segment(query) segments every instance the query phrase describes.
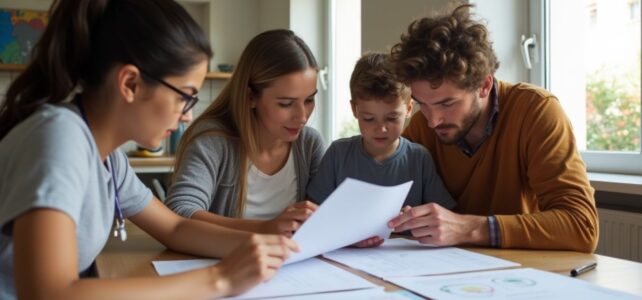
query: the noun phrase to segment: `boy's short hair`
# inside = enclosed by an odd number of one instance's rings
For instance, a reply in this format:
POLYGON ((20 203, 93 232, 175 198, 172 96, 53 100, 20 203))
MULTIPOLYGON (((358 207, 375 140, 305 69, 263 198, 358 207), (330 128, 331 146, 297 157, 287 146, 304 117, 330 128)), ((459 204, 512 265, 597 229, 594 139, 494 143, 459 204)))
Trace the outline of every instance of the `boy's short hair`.
POLYGON ((470 12, 473 5, 461 5, 449 14, 430 18, 422 18, 411 23, 406 33, 402 35, 400 43, 393 46, 391 53, 391 59, 396 76, 404 83, 409 83, 416 80, 427 80, 435 88, 439 87, 444 80, 452 81, 460 88, 468 90, 475 90, 483 83, 487 75, 495 73, 500 65, 493 49, 488 30, 484 24, 474 19, 470 12))
POLYGON ((411 92, 409 87, 397 80, 392 70, 389 60, 389 55, 381 53, 366 53, 357 62, 351 76, 350 83, 350 88, 352 101, 358 100, 384 99, 401 99, 407 103, 411 100, 411 92))

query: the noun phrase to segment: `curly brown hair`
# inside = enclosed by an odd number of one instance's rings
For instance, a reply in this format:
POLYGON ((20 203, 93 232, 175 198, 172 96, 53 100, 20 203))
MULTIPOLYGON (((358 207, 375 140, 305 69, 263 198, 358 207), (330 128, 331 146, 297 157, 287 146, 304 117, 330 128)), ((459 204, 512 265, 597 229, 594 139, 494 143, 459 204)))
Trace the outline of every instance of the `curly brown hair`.
POLYGON ((410 24, 407 32, 401 36, 401 42, 392 47, 391 54, 391 59, 395 73, 400 81, 407 83, 417 80, 427 80, 435 88, 439 87, 444 80, 452 81, 460 88, 468 90, 474 90, 478 88, 489 74, 494 74, 499 67, 499 63, 493 49, 487 28, 480 22, 473 19, 469 9, 475 6, 467 4, 458 6, 448 15, 419 19, 410 24))
POLYGON ((357 62, 351 76, 350 83, 350 88, 352 101, 358 100, 385 99, 401 99, 406 103, 410 101, 411 97, 411 93, 408 86, 398 81, 392 70, 388 54, 380 53, 365 53, 357 62))

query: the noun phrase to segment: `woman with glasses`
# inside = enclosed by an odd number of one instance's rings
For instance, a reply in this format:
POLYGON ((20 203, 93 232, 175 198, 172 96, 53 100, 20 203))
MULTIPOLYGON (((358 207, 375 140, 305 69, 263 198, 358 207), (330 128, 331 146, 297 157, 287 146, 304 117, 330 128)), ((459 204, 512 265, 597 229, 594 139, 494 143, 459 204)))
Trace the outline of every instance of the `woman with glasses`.
POLYGON ((137 178, 124 155, 117 147, 130 139, 149 147, 158 146, 177 126, 177 122, 197 103, 196 95, 204 80, 207 63, 212 54, 208 41, 198 26, 180 5, 170 0, 59 0, 52 5, 49 24, 36 47, 33 59, 26 69, 10 86, 0 110, 0 299, 205 299, 238 294, 273 276, 291 250, 298 247, 286 237, 253 234, 180 217, 160 203, 137 178), (123 241, 127 240, 126 218, 171 249, 200 256, 226 257, 216 266, 166 277, 104 280, 84 278, 92 276, 92 264, 113 231, 123 241))
POLYGON ((318 65, 308 46, 290 30, 272 30, 260 34, 251 40, 243 52, 232 77, 215 101, 197 118, 184 135, 178 149, 173 183, 168 192, 167 205, 180 215, 236 229, 259 233, 275 233, 290 236, 316 210, 316 205, 306 199, 306 187, 311 177, 316 171, 324 151, 324 145, 318 132, 305 126, 315 106, 315 100, 318 65))

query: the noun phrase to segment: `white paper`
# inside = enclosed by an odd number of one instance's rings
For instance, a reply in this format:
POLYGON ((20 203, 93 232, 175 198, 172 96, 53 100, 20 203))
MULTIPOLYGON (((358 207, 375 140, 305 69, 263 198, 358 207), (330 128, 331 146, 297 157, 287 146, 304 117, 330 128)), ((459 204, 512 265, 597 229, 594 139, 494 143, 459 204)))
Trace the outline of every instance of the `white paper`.
POLYGON ((179 260, 157 261, 153 261, 152 263, 157 273, 161 276, 174 274, 193 270, 197 269, 211 266, 216 264, 221 260, 215 259, 193 259, 189 260, 179 260))
MULTIPOLYGON (((300 295, 316 293, 340 291, 372 288, 376 288, 377 286, 358 276, 315 258, 298 263, 282 267, 274 278, 267 282, 260 284, 249 291, 239 296, 230 298, 231 299, 251 299, 267 297, 300 295)), ((153 264, 158 274, 162 276, 192 270, 209 266, 216 264, 219 260, 209 259, 192 260, 154 261, 153 264)))
POLYGON ((291 300, 289 299, 306 300, 422 300, 423 298, 404 290, 401 290, 393 292, 385 292, 382 286, 375 289, 370 289, 351 291, 307 295, 301 296, 284 297, 272 298, 273 299, 284 299, 291 300))
POLYGON ((388 238, 392 230, 386 226, 389 221, 398 215, 413 182, 411 181, 395 186, 385 187, 363 182, 347 177, 301 227, 294 235, 292 239, 300 246, 301 252, 295 253, 287 260, 285 264, 299 261, 358 242, 377 235, 382 238, 388 238))
POLYGON ((395 277, 417 276, 442 274, 486 270, 520 266, 520 264, 505 260, 453 247, 439 248, 422 245, 417 241, 399 238, 386 240, 380 247, 372 248, 344 248, 324 254, 324 257, 384 279, 395 277))
POLYGON ((552 273, 528 268, 516 269, 448 275, 392 279, 391 282, 427 297, 435 299, 469 299, 473 298, 480 299, 526 299, 530 300, 539 299, 558 299, 562 300, 575 299, 579 300, 596 299, 642 299, 636 296, 602 287, 581 280, 552 273))

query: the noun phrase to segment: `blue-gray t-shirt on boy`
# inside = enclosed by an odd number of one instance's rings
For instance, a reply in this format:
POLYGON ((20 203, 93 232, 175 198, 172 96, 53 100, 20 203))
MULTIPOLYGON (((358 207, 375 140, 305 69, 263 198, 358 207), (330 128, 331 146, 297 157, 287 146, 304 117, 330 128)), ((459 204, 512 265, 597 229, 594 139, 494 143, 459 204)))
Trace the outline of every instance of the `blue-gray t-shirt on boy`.
POLYGON ((307 188, 307 194, 315 203, 320 204, 348 177, 374 184, 385 186, 392 186, 404 183, 411 180, 414 182, 403 205, 416 206, 427 203, 434 202, 446 208, 451 209, 455 206, 455 202, 445 187, 435 168, 435 165, 428 150, 422 146, 411 142, 400 136, 400 143, 393 155, 382 162, 378 162, 367 153, 361 141, 361 135, 341 139, 334 141, 323 157, 318 171, 307 188))

